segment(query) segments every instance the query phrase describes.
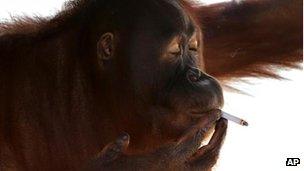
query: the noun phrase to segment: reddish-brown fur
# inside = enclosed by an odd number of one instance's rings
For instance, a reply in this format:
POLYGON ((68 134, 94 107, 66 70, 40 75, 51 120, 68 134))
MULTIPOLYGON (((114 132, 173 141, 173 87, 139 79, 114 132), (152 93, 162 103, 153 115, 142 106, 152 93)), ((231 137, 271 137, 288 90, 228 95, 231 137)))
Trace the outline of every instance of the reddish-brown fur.
MULTIPOLYGON (((127 130, 130 135, 132 149, 155 148, 163 143, 167 143, 167 139, 146 138, 150 133, 151 126, 144 115, 135 116, 131 113, 142 107, 129 93, 129 86, 135 80, 115 80, 111 82, 100 82, 100 80, 109 80, 113 75, 111 71, 105 72, 98 67, 97 62, 93 57, 96 53, 94 43, 106 30, 98 31, 94 22, 88 22, 88 16, 94 15, 94 9, 86 0, 69 2, 64 10, 51 19, 33 18, 23 18, 17 19, 12 23, 0 23, 0 170, 78 170, 95 157, 106 144, 115 140, 121 131, 127 130), (125 84, 119 86, 120 81, 125 84)), ((297 63, 302 62, 302 1, 294 0, 249 0, 241 4, 225 3, 209 6, 197 6, 183 2, 189 13, 196 17, 196 22, 201 23, 204 36, 204 55, 206 72, 223 81, 242 76, 259 76, 280 78, 274 72, 267 67, 270 63, 282 67, 297 67, 297 63)), ((216 160, 219 151, 208 154, 203 161, 205 170, 210 169, 216 160)), ((120 68, 114 68, 121 78, 125 78, 127 73, 117 71, 131 70, 124 65, 129 61, 119 61, 120 68)), ((125 34, 121 38, 127 37, 130 28, 126 28, 125 34)), ((100 25, 111 23, 106 20, 100 25)), ((131 163, 129 168, 132 168, 135 164, 131 163)), ((142 162, 140 157, 136 163, 142 162)), ((127 14, 131 11, 121 11, 127 14)), ((142 165, 152 164, 143 162, 142 165)))
POLYGON ((271 64, 279 67, 295 67, 296 62, 302 62, 302 39, 303 35, 302 28, 302 10, 303 6, 302 1, 293 0, 289 1, 283 0, 248 0, 238 5, 234 3, 227 3, 217 4, 207 7, 199 8, 197 13, 202 13, 207 15, 202 15, 201 20, 204 24, 205 50, 205 57, 208 74, 209 73, 220 79, 228 79, 232 77, 249 76, 257 76, 281 78, 273 72, 276 72, 265 66, 271 64))

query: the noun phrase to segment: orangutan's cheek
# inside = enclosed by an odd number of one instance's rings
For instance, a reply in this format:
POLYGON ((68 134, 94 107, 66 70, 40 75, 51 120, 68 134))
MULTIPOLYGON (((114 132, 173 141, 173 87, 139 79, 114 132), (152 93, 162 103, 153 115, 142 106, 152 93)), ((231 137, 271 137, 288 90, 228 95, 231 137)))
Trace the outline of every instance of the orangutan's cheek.
POLYGON ((162 124, 160 129, 161 129, 162 134, 172 138, 176 138, 180 136, 192 125, 195 123, 190 117, 184 114, 173 114, 171 115, 167 115, 167 116, 163 118, 163 124, 162 124))
POLYGON ((178 115, 176 118, 171 120, 170 125, 172 128, 184 130, 190 127, 194 122, 190 117, 186 117, 185 115, 178 115))

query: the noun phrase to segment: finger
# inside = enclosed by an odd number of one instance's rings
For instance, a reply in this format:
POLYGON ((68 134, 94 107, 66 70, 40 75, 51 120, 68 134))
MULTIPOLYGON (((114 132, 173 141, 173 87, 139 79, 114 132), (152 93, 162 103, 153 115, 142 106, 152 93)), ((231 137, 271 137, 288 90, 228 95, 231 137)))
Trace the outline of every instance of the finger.
POLYGON ((107 162, 112 161, 119 157, 125 150, 126 152, 127 146, 128 148, 130 138, 128 134, 126 133, 122 133, 116 140, 116 141, 109 144, 105 146, 101 152, 98 156, 98 160, 102 161, 103 162, 107 162))
POLYGON ((115 140, 117 141, 112 142, 105 146, 101 152, 97 155, 97 157, 87 163, 83 169, 80 170, 87 171, 97 171, 102 170, 99 168, 104 168, 105 166, 106 165, 113 161, 123 154, 123 153, 127 148, 128 147, 130 138, 128 134, 127 133, 123 133, 115 140))
POLYGON ((220 118, 221 112, 220 110, 214 110, 204 114, 201 118, 184 133, 179 140, 178 143, 184 142, 188 140, 191 140, 195 134, 196 133, 201 130, 206 132, 211 126, 215 124, 216 121, 220 118))
POLYGON ((190 162, 202 164, 207 163, 215 163, 218 157, 223 141, 224 141, 227 129, 227 120, 222 118, 217 122, 215 129, 215 131, 212 137, 207 145, 200 148, 188 161, 190 162))
POLYGON ((220 117, 220 110, 216 110, 207 113, 194 125, 181 137, 177 143, 175 150, 176 150, 176 154, 180 155, 182 157, 190 157, 199 147, 207 132, 215 123, 220 117))
POLYGON ((224 140, 227 130, 228 123, 227 119, 221 118, 217 123, 215 129, 214 135, 213 135, 208 144, 210 146, 208 147, 213 147, 219 144, 222 144, 223 139, 224 140))

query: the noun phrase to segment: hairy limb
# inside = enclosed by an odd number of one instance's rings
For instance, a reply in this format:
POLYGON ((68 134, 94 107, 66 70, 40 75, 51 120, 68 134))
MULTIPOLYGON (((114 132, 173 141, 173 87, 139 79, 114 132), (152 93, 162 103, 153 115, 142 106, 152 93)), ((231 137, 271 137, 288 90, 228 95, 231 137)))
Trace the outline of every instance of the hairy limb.
POLYGON ((201 119, 181 136, 177 141, 166 145, 149 154, 139 155, 129 155, 125 153, 129 140, 129 136, 125 134, 121 136, 113 143, 111 143, 104 148, 98 158, 92 162, 86 170, 94 171, 95 170, 175 170, 210 170, 216 162, 221 145, 224 139, 228 121, 221 119, 217 122, 216 130, 209 144, 199 149, 200 144, 205 135, 207 130, 218 120, 219 116, 213 113, 201 119))
POLYGON ((197 152, 193 154, 193 156, 189 159, 189 163, 193 169, 194 170, 200 170, 201 166, 209 168, 213 166, 219 155, 221 147, 225 137, 227 128, 227 120, 222 118, 218 121, 218 122, 215 128, 215 131, 212 137, 207 145, 202 147, 201 148, 197 150, 197 152))
POLYGON ((302 1, 296 0, 247 0, 240 3, 233 2, 216 4, 209 6, 203 6, 196 9, 199 16, 201 16, 199 20, 203 27, 204 35, 204 56, 206 64, 206 68, 207 72, 221 80, 231 79, 231 77, 252 76, 258 76, 280 78, 267 65, 272 64, 282 67, 297 67, 296 64, 303 61, 302 54, 302 1))

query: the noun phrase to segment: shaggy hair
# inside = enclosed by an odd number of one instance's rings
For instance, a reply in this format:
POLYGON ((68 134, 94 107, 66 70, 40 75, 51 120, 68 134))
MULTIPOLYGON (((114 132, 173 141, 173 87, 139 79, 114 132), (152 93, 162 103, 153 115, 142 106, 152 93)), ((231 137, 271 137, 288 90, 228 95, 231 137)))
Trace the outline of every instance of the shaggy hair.
MULTIPOLYGON (((124 29, 115 21, 124 21, 114 16, 124 16, 131 12, 129 8, 136 6, 139 1, 131 0, 123 0, 116 5, 127 6, 120 11, 114 11, 107 5, 112 3, 112 0, 74 0, 66 3, 63 10, 53 17, 46 18, 36 17, 28 17, 14 18, 12 22, 6 23, 0 23, 0 169, 25 170, 73 170, 77 169, 99 152, 102 147, 116 138, 115 132, 123 123, 114 125, 107 121, 117 118, 113 115, 107 115, 98 109, 100 99, 95 99, 98 95, 98 90, 107 90, 103 97, 111 97, 108 93, 113 93, 115 88, 119 89, 121 85, 97 84, 99 73, 96 60, 92 57, 96 56, 96 43, 101 34, 108 31, 105 27, 124 29), (113 21, 108 18, 111 14, 115 17, 113 21), (99 18, 103 19, 100 24, 99 18)), ((302 54, 302 0, 248 0, 240 3, 230 2, 204 6, 182 0, 185 9, 195 17, 204 34, 204 58, 207 72, 221 81, 228 81, 232 79, 247 76, 281 78, 271 66, 281 67, 302 68, 298 64, 303 61, 302 54)), ((121 110, 116 106, 124 104, 108 105, 111 100, 106 99, 103 103, 105 110, 121 110)), ((142 131, 143 127, 135 131, 142 131)))

